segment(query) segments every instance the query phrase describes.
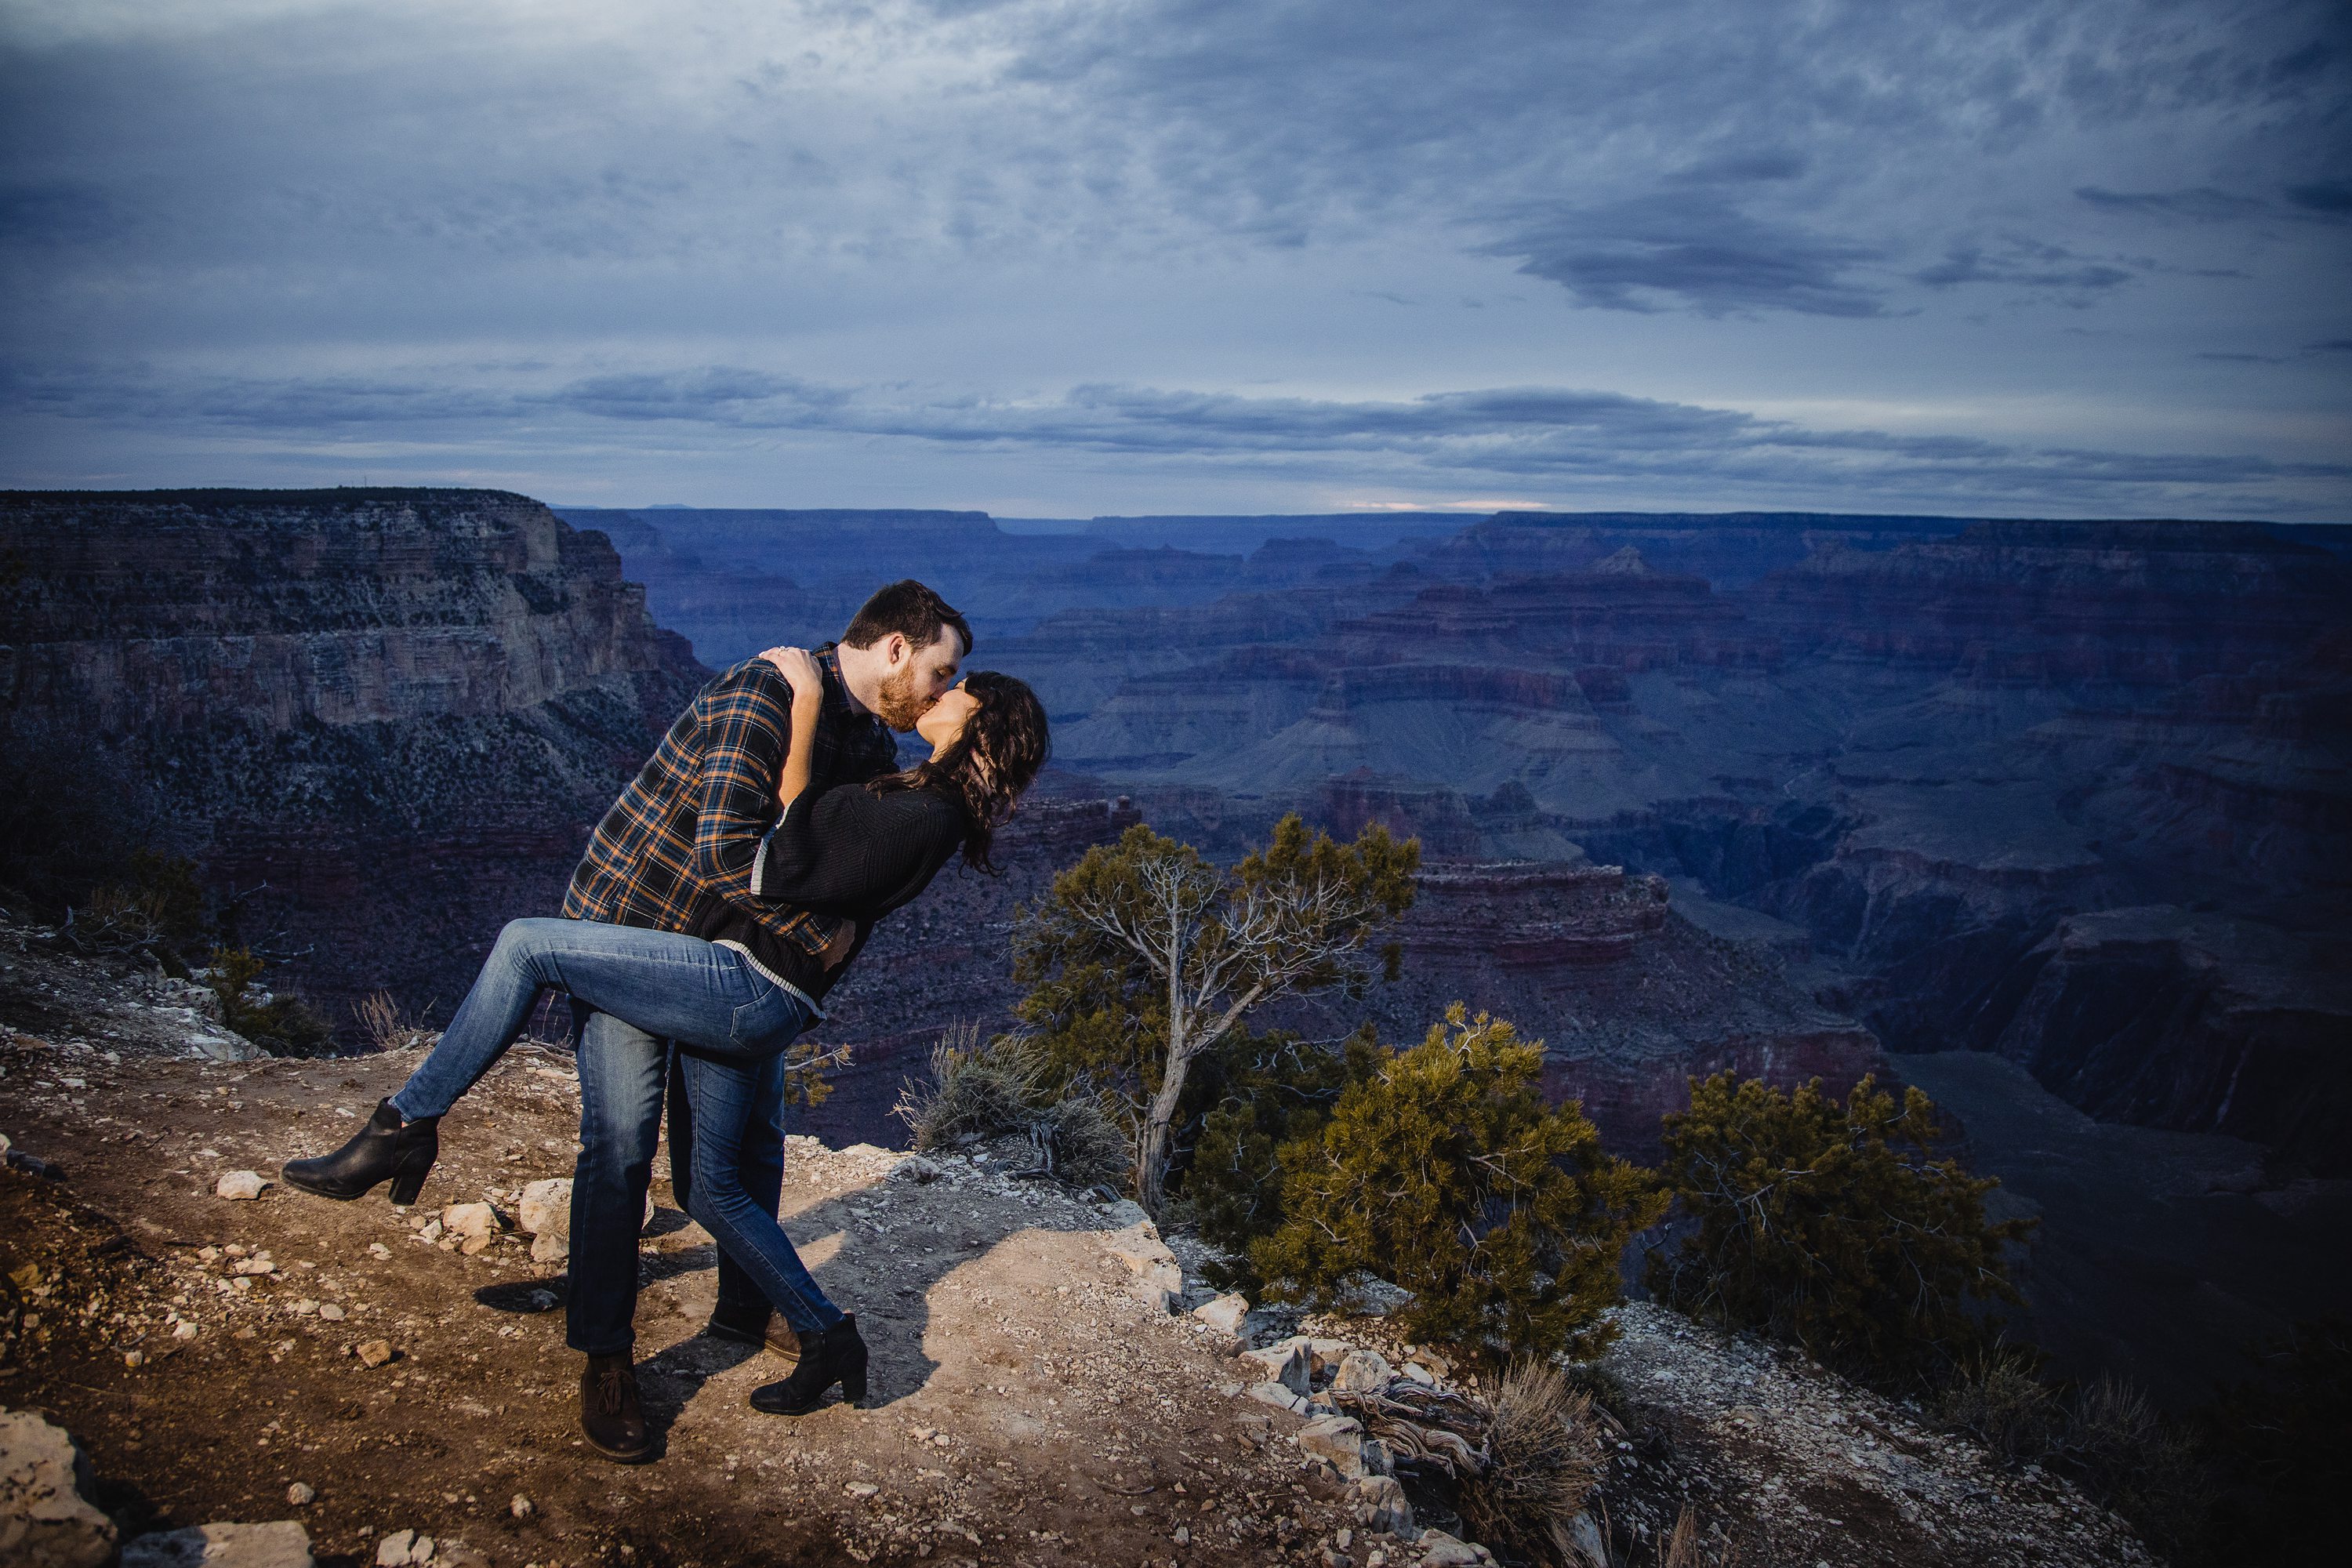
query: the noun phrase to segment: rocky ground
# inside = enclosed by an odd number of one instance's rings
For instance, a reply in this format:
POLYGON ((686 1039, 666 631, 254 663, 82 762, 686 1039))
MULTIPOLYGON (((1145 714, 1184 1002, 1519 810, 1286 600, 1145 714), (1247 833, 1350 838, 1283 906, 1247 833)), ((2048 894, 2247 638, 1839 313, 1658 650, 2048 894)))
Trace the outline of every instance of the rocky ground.
MULTIPOLYGON (((1032 1564, 1295 1563, 1361 1568, 1479 1562, 1437 1490, 1405 1474, 1414 1520, 1391 1507, 1368 1521, 1364 1456, 1328 1409, 1342 1352, 1358 1346, 1443 1379, 1444 1362, 1371 1319, 1297 1321, 1210 1301, 1184 1237, 1163 1249, 1132 1211, 1013 1176, 987 1148, 933 1160, 793 1140, 784 1218, 827 1291, 857 1312, 876 1357, 869 1409, 834 1405, 799 1421, 757 1415, 744 1395, 787 1370, 780 1358, 702 1335, 714 1289, 713 1246, 657 1186, 643 1248, 638 1351, 661 1455, 638 1469, 596 1460, 576 1437, 576 1358, 563 1347, 558 1260, 516 1228, 530 1184, 570 1173, 578 1095, 567 1058, 520 1047, 445 1124, 444 1157, 417 1207, 323 1202, 274 1184, 280 1161, 337 1144, 414 1064, 410 1052, 333 1060, 221 1060, 133 974, 65 955, 40 931, 11 927, 0 939, 0 1125, 14 1144, 0 1194, 0 1402, 11 1413, 0 1514, 29 1493, 15 1435, 43 1422, 71 1434, 89 1461, 82 1491, 142 1561, 160 1561, 157 1533, 197 1525, 296 1521, 320 1563, 531 1568, 850 1562, 1032 1564), (1300 1330, 1315 1338, 1283 1389, 1266 1387, 1300 1330), (226 1197, 247 1170, 268 1182, 252 1199, 226 1197)), ((1589 1539, 1617 1563, 1649 1567, 1682 1505, 1693 1503, 1716 1563, 2054 1564, 2148 1562, 2119 1527, 2052 1477, 2016 1471, 1787 1356, 1635 1306, 1598 1378, 1621 1415, 1589 1539)))

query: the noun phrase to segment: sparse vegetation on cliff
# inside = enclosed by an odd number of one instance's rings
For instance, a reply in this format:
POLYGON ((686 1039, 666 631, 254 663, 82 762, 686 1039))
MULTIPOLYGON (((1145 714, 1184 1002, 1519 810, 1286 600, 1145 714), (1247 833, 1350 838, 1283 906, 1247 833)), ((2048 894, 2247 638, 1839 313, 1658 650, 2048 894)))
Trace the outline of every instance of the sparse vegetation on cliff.
POLYGON ((1285 1220, 1277 1231, 1251 1246, 1251 1259, 1276 1294, 1322 1306, 1340 1302, 1356 1278, 1370 1272, 1415 1294, 1399 1316, 1410 1331, 1490 1363, 1510 1355, 1590 1355, 1608 1342, 1602 1312, 1620 1299, 1619 1258, 1631 1237, 1658 1219, 1666 1204, 1647 1173, 1601 1151, 1598 1132, 1575 1103, 1551 1107, 1538 1088, 1543 1053, 1503 1020, 1467 1017, 1458 1004, 1419 1046, 1396 1054, 1343 1093, 1318 1136, 1293 1141, 1283 1149, 1285 1220))
POLYGON ((273 1056, 305 1058, 335 1055, 332 1027, 303 997, 294 994, 274 994, 260 984, 268 962, 247 948, 215 947, 205 978, 220 1000, 222 1022, 228 1027, 273 1056))
POLYGON ((1789 1093, 1727 1073, 1692 1082, 1692 1109, 1664 1118, 1664 1176, 1689 1226, 1675 1247, 1651 1255, 1649 1288, 1680 1310, 1795 1342, 1821 1362, 1881 1385, 1932 1385, 1992 1339, 1985 1307, 2019 1300, 2002 1249, 2030 1234, 2032 1220, 1990 1221, 1982 1202, 1998 1181, 1969 1176, 1954 1161, 1931 1158, 1939 1132, 1932 1102, 1914 1086, 1898 1100, 1865 1076, 1843 1101, 1823 1093, 1817 1079, 1789 1093))
POLYGON ((987 1036, 968 1020, 943 1031, 930 1051, 929 1083, 905 1085, 894 1112, 909 1127, 915 1149, 921 1152, 961 1148, 1004 1135, 1027 1136, 1036 1154, 1039 1171, 1083 1187, 1122 1180, 1129 1164, 1129 1142, 1090 1096, 1057 1096, 1050 1090, 1050 1075, 1027 1037, 1015 1035, 987 1036))
POLYGON ((1369 826, 1349 846, 1313 833, 1294 814, 1279 823, 1269 844, 1228 871, 1185 845, 1138 825, 1113 846, 1099 846, 1055 879, 1048 899, 1024 917, 1017 939, 1015 976, 1032 988, 1019 1008, 1049 1073, 1064 1091, 1089 1089, 1103 1098, 1131 1131, 1136 1196, 1155 1214, 1164 1205, 1179 1122, 1199 1113, 1194 1066, 1241 1041, 1252 1011, 1282 996, 1368 981, 1364 950, 1371 936, 1411 907, 1419 842, 1397 842, 1383 827, 1369 826))
POLYGON ((1369 1024, 1334 1048, 1280 1034, 1246 1039, 1221 1055, 1203 1084, 1215 1099, 1202 1121, 1181 1178, 1180 1216, 1226 1255, 1207 1268, 1217 1283, 1255 1291, 1260 1283, 1249 1254, 1250 1243, 1277 1230, 1285 1216, 1282 1147, 1292 1141, 1318 1137, 1345 1088, 1370 1078, 1387 1056, 1369 1024))

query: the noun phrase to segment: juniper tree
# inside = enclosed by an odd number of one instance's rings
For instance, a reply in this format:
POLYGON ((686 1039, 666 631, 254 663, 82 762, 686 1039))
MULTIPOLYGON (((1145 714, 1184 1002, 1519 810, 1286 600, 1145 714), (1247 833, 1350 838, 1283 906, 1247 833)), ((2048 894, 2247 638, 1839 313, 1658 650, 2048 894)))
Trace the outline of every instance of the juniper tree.
POLYGON ((1369 1023, 1335 1046, 1279 1033, 1250 1037, 1218 1053, 1200 1100, 1207 1108, 1183 1173, 1181 1195, 1188 1220, 1202 1238, 1225 1255, 1204 1262, 1203 1271, 1214 1284, 1255 1292, 1260 1285, 1247 1251, 1251 1242, 1277 1229, 1284 1216, 1283 1145, 1318 1134, 1346 1087, 1368 1078, 1392 1054, 1380 1045, 1369 1023))
POLYGON ((1016 977, 1032 987, 1019 1010, 1041 1054, 1066 1084, 1090 1083, 1122 1110, 1134 1138, 1136 1195, 1155 1215, 1164 1204, 1175 1126, 1195 1066, 1204 1056, 1237 1039, 1253 1011, 1284 995, 1363 984, 1371 974, 1368 940, 1412 905, 1420 845, 1370 826, 1348 846, 1307 831, 1296 815, 1283 818, 1268 845, 1230 869, 1214 865, 1192 847, 1138 825, 1113 846, 1097 846, 1055 879, 1047 900, 1022 916, 1016 937, 1016 977))
POLYGON ((1906 1383, 1931 1377, 1990 1341, 1984 1307, 2019 1300, 2002 1250, 2030 1234, 2032 1220, 1989 1221, 1983 1201, 1998 1180, 1969 1176, 1955 1161, 1931 1157, 1941 1133, 1930 1099, 1915 1085, 1898 1100, 1865 1076, 1843 1102, 1823 1093, 1818 1078, 1790 1093, 1726 1073, 1692 1083, 1692 1109, 1664 1118, 1664 1178, 1693 1226, 1675 1248, 1651 1257, 1648 1283, 1663 1300, 1693 1313, 1795 1342, 1820 1361, 1880 1382, 1906 1383))
POLYGON ((1602 1151, 1596 1129, 1575 1102, 1552 1107, 1540 1092, 1541 1043, 1520 1040, 1512 1026, 1455 1005, 1425 1038, 1345 1089, 1320 1132, 1282 1150, 1284 1223, 1250 1248, 1254 1264, 1276 1295, 1321 1306, 1337 1302, 1359 1272, 1381 1276, 1415 1293, 1400 1319, 1413 1336, 1455 1344, 1477 1359, 1591 1352, 1609 1338, 1600 1314, 1620 1298, 1619 1258, 1632 1237, 1657 1220, 1666 1204, 1648 1173, 1602 1151))

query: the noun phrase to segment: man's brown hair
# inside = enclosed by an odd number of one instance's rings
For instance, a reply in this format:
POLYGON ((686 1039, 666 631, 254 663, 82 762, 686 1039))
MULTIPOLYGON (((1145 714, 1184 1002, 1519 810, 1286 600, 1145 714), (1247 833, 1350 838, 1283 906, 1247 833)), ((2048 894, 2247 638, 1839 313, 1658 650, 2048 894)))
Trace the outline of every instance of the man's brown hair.
POLYGON ((894 634, 905 637, 912 649, 927 647, 938 639, 943 627, 952 627, 961 637, 964 656, 970 656, 974 639, 966 616, 946 603, 933 589, 911 578, 891 584, 877 591, 856 613, 838 640, 845 646, 856 648, 870 647, 894 634))

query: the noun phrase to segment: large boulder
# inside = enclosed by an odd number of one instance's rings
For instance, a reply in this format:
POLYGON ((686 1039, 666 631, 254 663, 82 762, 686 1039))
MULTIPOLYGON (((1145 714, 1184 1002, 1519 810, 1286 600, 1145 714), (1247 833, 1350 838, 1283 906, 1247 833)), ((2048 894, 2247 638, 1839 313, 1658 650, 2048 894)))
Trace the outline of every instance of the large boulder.
POLYGON ((114 1554, 117 1529, 81 1492, 88 1480, 87 1467, 68 1434, 31 1412, 0 1413, 0 1563, 14 1568, 98 1568, 114 1554))
POLYGON ((1250 1304, 1245 1297, 1238 1293, 1225 1293, 1194 1309, 1192 1316, 1213 1328, 1226 1333, 1238 1333, 1250 1310, 1250 1304))

